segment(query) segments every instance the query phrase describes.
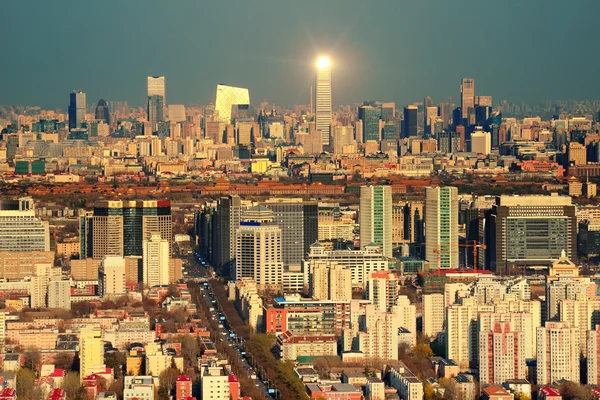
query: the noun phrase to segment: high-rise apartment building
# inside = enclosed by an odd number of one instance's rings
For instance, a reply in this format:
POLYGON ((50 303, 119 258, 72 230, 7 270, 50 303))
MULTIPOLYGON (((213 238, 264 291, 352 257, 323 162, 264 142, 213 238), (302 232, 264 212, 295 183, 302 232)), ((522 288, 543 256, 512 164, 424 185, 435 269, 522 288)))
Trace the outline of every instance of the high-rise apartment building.
POLYGON ((392 245, 392 193, 391 186, 362 186, 360 189, 360 242, 361 248, 373 243, 379 246, 383 255, 387 257, 392 257, 393 252, 392 245))
POLYGON ((379 310, 383 312, 390 311, 392 306, 396 305, 399 292, 399 282, 396 274, 390 271, 379 271, 371 274, 367 280, 366 289, 366 298, 379 310))
MULTIPOLYGON (((153 201, 100 201, 95 204, 92 217, 91 252, 94 259, 101 259, 106 256, 141 256, 143 252, 143 241, 149 239, 153 233, 159 233, 162 239, 167 240, 169 247, 169 254, 171 253, 172 229, 171 207, 169 201, 153 201)), ((85 225, 83 220, 80 224, 80 228, 85 225)))
POLYGON ((563 379, 574 382, 580 382, 580 366, 579 335, 575 328, 570 327, 568 323, 560 322, 547 322, 545 326, 537 328, 537 385, 549 384, 563 379))
POLYGON ((328 250, 321 243, 316 243, 310 246, 306 262, 304 264, 303 269, 305 272, 310 270, 310 265, 315 262, 322 261, 327 262, 338 263, 347 267, 351 270, 352 282, 352 287, 357 288, 364 289, 367 279, 373 272, 388 270, 388 258, 381 254, 380 247, 374 244, 365 246, 363 250, 328 250))
POLYGON ((19 252, 35 252, 50 251, 50 245, 49 226, 47 221, 43 221, 35 215, 35 208, 32 198, 21 198, 17 200, 0 200, 0 251, 19 252))
POLYGON ((247 88, 241 88, 218 84, 216 90, 215 111, 217 115, 216 120, 229 124, 231 123, 232 110, 232 106, 237 105, 243 105, 250 106, 249 91, 247 88))
POLYGON ((201 399, 206 399, 225 400, 230 399, 229 382, 229 378, 222 366, 212 365, 207 365, 201 369, 201 392, 202 394, 201 399))
POLYGON ((486 384, 490 383, 497 384, 502 384, 508 380, 517 379, 525 379, 526 375, 526 370, 524 348, 524 332, 512 331, 510 323, 506 322, 496 322, 493 326, 491 330, 484 331, 479 333, 479 368, 480 384, 486 384))
POLYGON ((320 300, 345 301, 350 301, 352 298, 352 293, 351 270, 343 265, 329 262, 317 261, 310 265, 311 270, 309 273, 309 293, 312 298, 320 300))
POLYGON ((587 352, 586 356, 587 360, 587 384, 592 385, 596 385, 600 384, 600 325, 596 325, 595 327, 587 332, 587 352))
POLYGON ((434 339, 444 330, 445 314, 445 296, 441 293, 432 293, 422 295, 422 332, 424 336, 434 339))
POLYGON ((320 131, 322 135, 322 144, 325 146, 329 145, 330 133, 330 125, 332 118, 332 99, 331 76, 331 64, 329 58, 325 57, 320 57, 317 62, 316 78, 315 105, 315 115, 316 129, 320 131))
POLYGON ((167 285, 170 283, 169 276, 169 240, 163 239, 159 233, 153 233, 149 239, 143 241, 143 281, 145 286, 150 287, 161 285, 167 285))
POLYGON ((408 296, 400 295, 394 301, 394 305, 390 306, 390 311, 396 315, 398 319, 398 323, 400 327, 405 329, 410 333, 411 341, 411 346, 416 345, 417 332, 416 315, 416 306, 412 304, 408 296))
MULTIPOLYGON (((469 114, 469 109, 475 110, 475 83, 474 79, 470 78, 463 78, 461 81, 460 91, 461 93, 461 115, 462 119, 467 119, 469 114)), ((457 125, 457 120, 453 122, 457 125)))
POLYGON ((55 276, 50 278, 48 282, 47 297, 48 308, 54 308, 71 309, 71 281, 62 279, 62 276, 55 276))
POLYGON ((417 137, 417 130, 418 120, 417 122, 418 107, 413 105, 409 105, 404 108, 404 119, 403 124, 402 137, 406 138, 413 137, 417 137))
POLYGON ((81 127, 81 123, 85 121, 86 109, 86 93, 79 91, 73 91, 70 95, 70 101, 68 109, 68 118, 69 130, 81 127))
POLYGON ((80 380, 81 380, 93 373, 101 370, 104 365, 104 344, 102 327, 89 325, 81 328, 79 339, 80 376, 80 380))
POLYGON ((373 305, 366 305, 364 315, 360 317, 360 326, 361 330, 358 334, 358 348, 364 354, 366 359, 378 359, 383 361, 390 360, 398 360, 398 340, 399 320, 396 314, 389 312, 383 312, 379 310, 373 305))
POLYGON ((575 207, 572 203, 571 197, 552 194, 548 196, 533 195, 523 196, 516 196, 503 195, 496 198, 496 203, 488 214, 486 226, 486 262, 489 269, 504 274, 516 273, 521 266, 536 265, 544 265, 549 266, 561 256, 561 251, 565 251, 568 258, 572 260, 576 260, 577 231, 575 211, 575 207))
POLYGON ((425 207, 425 227, 426 231, 425 236, 426 243, 425 248, 425 256, 429 264, 431 270, 458 268, 459 264, 458 243, 458 191, 456 187, 428 187, 425 191, 426 198, 425 207))
POLYGON ((278 225, 282 233, 282 261, 285 266, 295 265, 300 266, 302 262, 305 258, 311 244, 315 243, 318 239, 318 206, 316 202, 305 202, 301 199, 287 198, 270 198, 263 205, 273 211, 273 222, 278 225))
POLYGON ((100 297, 125 295, 127 293, 126 284, 126 262, 123 257, 113 256, 105 256, 102 260, 98 270, 98 289, 100 297))
POLYGON ((282 290, 283 274, 282 247, 282 230, 273 221, 273 214, 271 210, 262 206, 255 206, 243 212, 242 219, 235 235, 236 239, 235 276, 237 280, 244 278, 253 278, 261 291, 278 291, 282 290))

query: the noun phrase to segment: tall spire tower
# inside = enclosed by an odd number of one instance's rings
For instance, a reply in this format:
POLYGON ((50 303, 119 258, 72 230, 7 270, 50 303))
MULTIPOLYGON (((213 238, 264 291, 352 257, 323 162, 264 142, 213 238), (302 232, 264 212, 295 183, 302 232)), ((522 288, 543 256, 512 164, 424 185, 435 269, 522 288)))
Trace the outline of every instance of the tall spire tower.
POLYGON ((316 111, 315 114, 316 129, 321 131, 322 135, 322 143, 325 147, 329 145, 330 131, 330 124, 332 117, 332 103, 331 80, 331 72, 330 59, 326 57, 320 57, 317 61, 316 83, 315 104, 316 111))

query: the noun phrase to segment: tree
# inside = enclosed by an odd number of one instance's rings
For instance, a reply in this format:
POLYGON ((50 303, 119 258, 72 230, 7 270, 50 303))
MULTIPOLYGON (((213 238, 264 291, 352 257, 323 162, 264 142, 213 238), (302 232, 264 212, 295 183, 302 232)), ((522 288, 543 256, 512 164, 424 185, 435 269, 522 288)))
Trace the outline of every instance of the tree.
POLYGON ((113 351, 105 353, 105 363, 107 367, 112 368, 115 372, 115 378, 121 378, 123 371, 123 365, 126 364, 127 358, 126 354, 121 351, 113 351))
POLYGON ((116 393, 117 394, 117 398, 123 398, 124 381, 123 377, 120 377, 116 379, 109 385, 108 390, 116 393))
POLYGON ((199 352, 199 348, 198 343, 196 338, 189 336, 183 336, 181 339, 181 355, 183 356, 185 368, 192 368, 195 366, 197 358, 199 352))
POLYGON ((73 365, 74 357, 73 355, 67 352, 61 352, 56 355, 56 356, 54 360, 54 365, 58 368, 62 369, 66 371, 69 371, 73 365))
POLYGON ((71 311, 75 317, 87 317, 93 310, 93 308, 89 301, 82 301, 81 302, 77 302, 73 303, 71 307, 71 311))
POLYGON ((32 400, 33 391, 36 375, 32 370, 26 368, 22 368, 17 371, 16 378, 16 394, 19 399, 32 400))
POLYGON ((39 351, 32 351, 24 354, 24 358, 23 365, 24 367, 34 371, 38 371, 41 361, 41 355, 39 351))
POLYGON ((567 382, 559 386, 559 390, 564 400, 592 400, 596 398, 593 394, 591 388, 587 386, 583 386, 573 382, 567 382))
POLYGON ((79 373, 73 371, 69 371, 71 372, 66 373, 62 383, 62 388, 65 392, 66 400, 73 400, 77 399, 80 393, 83 388, 81 387, 80 382, 79 373))
POLYGON ((170 393, 172 389, 176 382, 179 372, 176 368, 170 367, 161 372, 159 376, 159 386, 158 395, 159 399, 164 400, 170 400, 170 393))

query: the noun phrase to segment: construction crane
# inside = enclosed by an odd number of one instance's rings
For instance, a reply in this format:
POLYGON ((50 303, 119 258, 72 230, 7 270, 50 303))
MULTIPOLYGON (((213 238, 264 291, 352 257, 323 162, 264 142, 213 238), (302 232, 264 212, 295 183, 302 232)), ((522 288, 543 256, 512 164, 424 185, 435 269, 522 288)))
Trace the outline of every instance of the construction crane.
MULTIPOLYGON (((487 247, 485 244, 479 243, 475 240, 473 240, 466 243, 459 243, 457 247, 473 248, 473 266, 474 270, 477 270, 477 257, 478 253, 477 249, 480 248, 485 250, 487 247)), ((459 251, 449 250, 444 250, 439 248, 440 245, 439 243, 431 242, 418 243, 425 246, 429 245, 433 246, 438 247, 432 251, 437 254, 437 264, 439 267, 440 263, 441 253, 454 254, 459 254, 459 251)), ((466 262, 466 256, 465 258, 465 264, 466 262)))

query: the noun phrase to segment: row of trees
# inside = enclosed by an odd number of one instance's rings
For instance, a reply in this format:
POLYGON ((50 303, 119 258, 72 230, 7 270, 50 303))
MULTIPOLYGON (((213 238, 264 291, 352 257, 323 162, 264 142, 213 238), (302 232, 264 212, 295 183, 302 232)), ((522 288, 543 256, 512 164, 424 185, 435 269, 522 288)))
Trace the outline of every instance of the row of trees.
POLYGON ((210 284, 214 294, 222 308, 223 313, 225 314, 230 325, 239 337, 240 336, 245 342, 246 352, 251 355, 251 361, 255 368, 259 368, 263 371, 265 376, 273 382, 282 399, 301 399, 306 397, 306 391, 304 386, 300 380, 296 377, 293 371, 293 364, 276 359, 271 350, 275 341, 275 337, 262 334, 253 333, 249 326, 243 321, 232 302, 228 300, 224 287, 218 280, 211 280, 210 284))

